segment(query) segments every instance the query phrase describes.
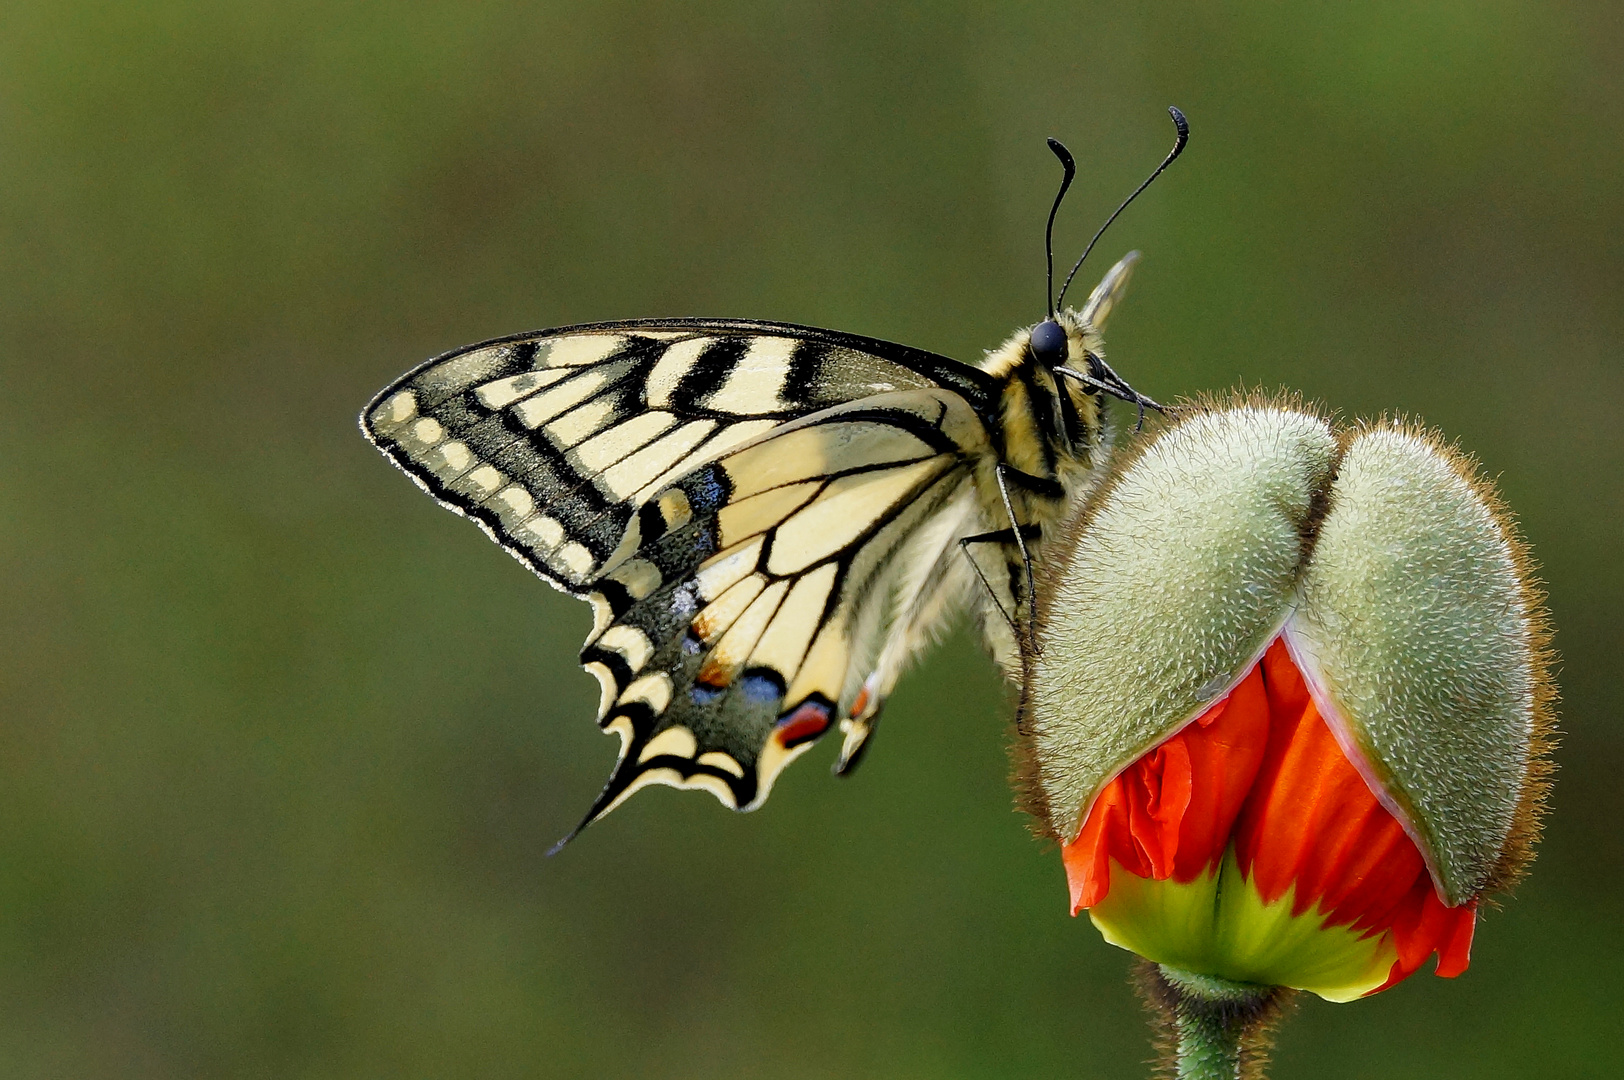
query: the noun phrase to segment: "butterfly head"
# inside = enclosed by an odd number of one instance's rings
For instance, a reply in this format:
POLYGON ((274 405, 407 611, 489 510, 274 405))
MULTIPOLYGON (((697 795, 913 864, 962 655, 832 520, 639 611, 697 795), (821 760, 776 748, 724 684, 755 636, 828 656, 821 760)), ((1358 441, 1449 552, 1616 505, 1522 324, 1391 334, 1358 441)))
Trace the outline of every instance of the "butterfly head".
POLYGON ((1103 394, 1121 399, 1143 410, 1161 408, 1158 403, 1135 390, 1105 362, 1101 331, 1106 319, 1122 296, 1140 254, 1131 251, 1109 271, 1090 296, 1082 311, 1062 309, 1040 322, 1027 333, 1026 354, 1029 362, 1051 373, 1058 394, 1062 381, 1089 396, 1103 394))
POLYGON ((1034 360, 1043 367, 1052 370, 1065 364, 1070 355, 1069 335, 1056 319, 1049 318, 1038 324, 1031 332, 1029 343, 1029 349, 1034 360))

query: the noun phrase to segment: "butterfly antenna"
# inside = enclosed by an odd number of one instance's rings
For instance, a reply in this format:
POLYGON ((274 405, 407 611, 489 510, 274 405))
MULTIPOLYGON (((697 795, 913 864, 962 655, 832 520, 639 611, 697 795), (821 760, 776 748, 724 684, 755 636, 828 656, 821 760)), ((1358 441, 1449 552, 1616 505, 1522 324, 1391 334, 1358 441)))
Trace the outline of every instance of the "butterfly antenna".
POLYGON ((1064 145, 1055 138, 1049 137, 1046 144, 1063 165, 1064 175, 1049 214, 1045 234, 1047 275, 1046 280, 1046 302, 1049 318, 1053 320, 1058 305, 1054 299, 1052 230, 1058 209, 1076 173, 1076 165, 1074 157, 1064 145))
POLYGON ((1176 107, 1170 106, 1168 110, 1175 125, 1177 134, 1175 144, 1164 160, 1117 209, 1098 230, 1072 268, 1054 302, 1055 309, 1060 306, 1072 280, 1101 236, 1124 210, 1181 154, 1188 141, 1189 127, 1184 114, 1176 107))

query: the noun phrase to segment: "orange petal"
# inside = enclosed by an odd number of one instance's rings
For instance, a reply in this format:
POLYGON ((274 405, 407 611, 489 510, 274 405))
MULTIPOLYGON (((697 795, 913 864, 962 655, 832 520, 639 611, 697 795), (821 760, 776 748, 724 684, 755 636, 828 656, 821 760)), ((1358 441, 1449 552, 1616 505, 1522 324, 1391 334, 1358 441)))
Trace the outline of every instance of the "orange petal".
POLYGON ((1241 872, 1266 905, 1290 894, 1292 917, 1315 919, 1321 927, 1347 926, 1366 935, 1391 934, 1396 957, 1387 986, 1409 975, 1436 951, 1439 975, 1451 976, 1466 969, 1475 917, 1475 903, 1450 909, 1439 897, 1419 850, 1397 820, 1381 805, 1334 738, 1284 644, 1277 640, 1231 693, 1109 782, 1090 808, 1078 837, 1062 850, 1074 912, 1100 904, 1109 893, 1111 865, 1149 881, 1191 882, 1213 868, 1232 847, 1241 872))

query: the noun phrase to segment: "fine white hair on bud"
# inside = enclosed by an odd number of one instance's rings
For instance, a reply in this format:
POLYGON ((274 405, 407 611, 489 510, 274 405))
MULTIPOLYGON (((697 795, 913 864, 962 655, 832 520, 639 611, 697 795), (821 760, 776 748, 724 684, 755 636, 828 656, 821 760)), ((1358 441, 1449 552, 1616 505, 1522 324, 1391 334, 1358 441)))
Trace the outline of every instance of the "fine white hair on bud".
POLYGON ((1057 839, 1070 840, 1094 794, 1115 774, 1227 691, 1279 631, 1296 587, 1302 555, 1302 532, 1331 477, 1338 444, 1328 423, 1311 415, 1274 406, 1195 413, 1151 442, 1085 510, 1051 562, 1056 571, 1043 583, 1038 644, 1025 676, 1025 719, 1046 815, 1057 839))
POLYGON ((1098 793, 1122 771, 1227 694, 1277 638, 1284 640, 1343 752, 1417 844, 1443 901, 1455 906, 1510 883, 1527 859, 1545 786, 1554 697, 1545 615, 1527 555, 1505 510, 1472 461, 1425 429, 1391 422, 1341 429, 1295 400, 1240 396, 1185 405, 1168 426, 1126 446, 1112 480, 1092 493, 1044 561, 1036 638, 1026 650, 1016 758, 1025 805, 1050 837, 1069 844, 1098 793))
POLYGON ((1473 464, 1426 431, 1385 424, 1351 435, 1341 456, 1329 511, 1318 529, 1299 591, 1299 606, 1287 626, 1287 640, 1322 699, 1333 705, 1332 728, 1372 788, 1417 841, 1447 903, 1462 904, 1489 884, 1513 831, 1533 758, 1545 736, 1544 616, 1523 571, 1525 557, 1494 496, 1476 476, 1473 464))

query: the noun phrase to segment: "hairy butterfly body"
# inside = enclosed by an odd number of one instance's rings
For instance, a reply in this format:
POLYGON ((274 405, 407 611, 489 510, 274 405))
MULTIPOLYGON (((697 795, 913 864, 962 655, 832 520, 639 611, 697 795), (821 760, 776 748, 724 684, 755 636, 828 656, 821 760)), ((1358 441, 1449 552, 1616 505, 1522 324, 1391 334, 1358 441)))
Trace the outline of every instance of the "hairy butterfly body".
POLYGON ((1106 366, 1099 331, 1125 286, 1135 258, 1131 253, 1108 273, 1081 311, 1062 311, 1015 335, 976 366, 905 346, 810 327, 737 320, 673 319, 591 324, 517 335, 459 349, 429 361, 384 389, 361 414, 363 432, 386 456, 441 503, 472 520, 551 585, 591 601, 595 621, 580 658, 602 685, 598 724, 623 740, 616 767, 577 831, 650 782, 705 789, 739 811, 760 806, 782 768, 833 728, 844 732, 837 773, 856 765, 884 701, 908 662, 956 612, 977 609, 991 651, 1009 669, 1027 612, 1031 561, 1042 556, 1045 530, 1093 485, 1109 442, 1102 393, 1149 405, 1106 366))

